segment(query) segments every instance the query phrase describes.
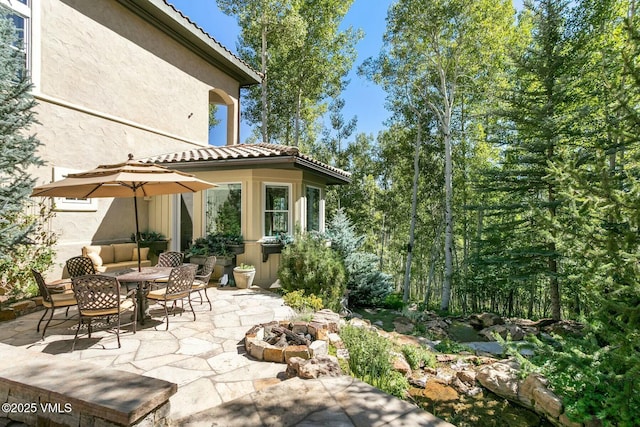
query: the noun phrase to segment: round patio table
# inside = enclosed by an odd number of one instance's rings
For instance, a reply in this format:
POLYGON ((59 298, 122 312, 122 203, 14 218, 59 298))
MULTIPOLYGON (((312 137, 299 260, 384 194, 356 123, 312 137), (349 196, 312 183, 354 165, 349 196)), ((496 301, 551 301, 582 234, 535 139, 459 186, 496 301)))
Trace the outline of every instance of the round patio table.
POLYGON ((119 282, 129 289, 129 284, 135 284, 137 289, 138 313, 141 324, 144 324, 147 309, 146 292, 148 282, 169 277, 172 269, 172 267, 142 267, 140 271, 130 269, 120 272, 107 273, 115 276, 119 282))

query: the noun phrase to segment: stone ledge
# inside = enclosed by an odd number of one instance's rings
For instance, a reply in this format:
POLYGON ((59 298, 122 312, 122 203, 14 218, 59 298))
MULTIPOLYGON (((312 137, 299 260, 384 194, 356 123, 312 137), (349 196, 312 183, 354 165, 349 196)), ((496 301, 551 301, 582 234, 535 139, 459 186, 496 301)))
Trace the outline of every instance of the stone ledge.
MULTIPOLYGON (((0 372, 0 403, 11 401, 18 403, 69 403, 72 409, 70 416, 77 417, 92 417, 99 418, 118 425, 132 425, 144 420, 148 420, 151 413, 167 404, 171 396, 177 392, 177 384, 110 368, 103 368, 86 362, 69 360, 42 353, 34 352, 0 343, 0 358, 3 362, 0 372)), ((39 412, 36 417, 43 418, 49 414, 39 412)))

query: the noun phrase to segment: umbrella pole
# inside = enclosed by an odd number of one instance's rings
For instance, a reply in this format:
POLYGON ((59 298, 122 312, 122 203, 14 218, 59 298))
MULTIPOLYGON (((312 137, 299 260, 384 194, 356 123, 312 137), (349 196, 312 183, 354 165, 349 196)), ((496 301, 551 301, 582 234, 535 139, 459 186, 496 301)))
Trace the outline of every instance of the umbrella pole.
POLYGON ((138 258, 138 272, 142 271, 141 270, 141 264, 140 243, 140 235, 139 230, 138 215, 137 198, 134 192, 134 200, 135 222, 136 230, 135 239, 137 248, 138 258))

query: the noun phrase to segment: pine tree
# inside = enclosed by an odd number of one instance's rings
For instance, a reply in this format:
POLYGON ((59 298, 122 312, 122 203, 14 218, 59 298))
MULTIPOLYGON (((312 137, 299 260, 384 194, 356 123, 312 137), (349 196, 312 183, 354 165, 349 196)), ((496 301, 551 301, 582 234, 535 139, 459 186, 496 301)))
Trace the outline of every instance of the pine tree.
POLYGON ((6 258, 13 247, 28 241, 27 236, 34 226, 33 222, 24 222, 17 219, 24 210, 35 182, 29 173, 29 168, 43 163, 35 154, 40 143, 34 135, 28 135, 30 126, 36 122, 33 110, 35 102, 30 93, 32 86, 29 79, 14 26, 9 16, 10 12, 0 6, 0 209, 0 258, 6 258))

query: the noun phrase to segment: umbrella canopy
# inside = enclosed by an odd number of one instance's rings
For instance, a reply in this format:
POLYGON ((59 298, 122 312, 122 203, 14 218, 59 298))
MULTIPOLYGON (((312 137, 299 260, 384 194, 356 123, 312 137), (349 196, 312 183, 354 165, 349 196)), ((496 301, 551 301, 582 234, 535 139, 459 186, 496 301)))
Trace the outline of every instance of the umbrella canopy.
POLYGON ((129 153, 129 161, 113 165, 101 165, 90 171, 70 174, 64 179, 34 188, 30 196, 78 198, 95 198, 102 197, 119 198, 130 197, 134 198, 136 233, 136 242, 138 246, 138 267, 140 271, 139 236, 139 231, 137 205, 137 197, 173 194, 200 191, 217 185, 199 179, 189 174, 156 165, 143 163, 132 160, 133 156, 129 153))

